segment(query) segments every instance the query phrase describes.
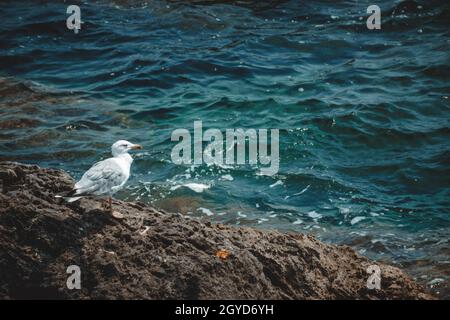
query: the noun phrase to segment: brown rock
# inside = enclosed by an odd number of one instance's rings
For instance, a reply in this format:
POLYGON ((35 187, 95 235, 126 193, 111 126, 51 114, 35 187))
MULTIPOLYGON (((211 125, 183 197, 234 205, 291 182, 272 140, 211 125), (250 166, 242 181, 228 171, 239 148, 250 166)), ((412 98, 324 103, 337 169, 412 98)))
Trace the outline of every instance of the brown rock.
POLYGON ((0 162, 0 190, 5 190, 0 195, 0 298, 35 298, 168 299, 427 299, 432 298, 408 276, 397 268, 380 263, 381 273, 381 290, 368 290, 366 283, 369 276, 365 269, 375 263, 357 254, 349 247, 325 244, 310 236, 292 233, 288 234, 200 222, 196 219, 157 210, 149 206, 115 200, 112 205, 126 216, 123 220, 118 220, 99 210, 98 199, 85 199, 69 204, 53 196, 57 193, 68 190, 73 186, 73 179, 65 172, 9 162, 0 162), (68 265, 78 265, 81 270, 81 290, 69 290, 66 286, 68 265), (224 260, 215 255, 221 249, 230 254, 224 260))

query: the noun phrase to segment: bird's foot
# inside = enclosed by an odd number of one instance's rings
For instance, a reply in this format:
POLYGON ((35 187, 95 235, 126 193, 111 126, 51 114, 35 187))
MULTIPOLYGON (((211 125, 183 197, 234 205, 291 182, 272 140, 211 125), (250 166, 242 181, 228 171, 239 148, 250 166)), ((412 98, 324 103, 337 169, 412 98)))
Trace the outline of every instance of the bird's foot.
POLYGON ((123 219, 124 217, 125 216, 121 213, 117 211, 112 211, 111 215, 115 218, 118 219, 123 219))

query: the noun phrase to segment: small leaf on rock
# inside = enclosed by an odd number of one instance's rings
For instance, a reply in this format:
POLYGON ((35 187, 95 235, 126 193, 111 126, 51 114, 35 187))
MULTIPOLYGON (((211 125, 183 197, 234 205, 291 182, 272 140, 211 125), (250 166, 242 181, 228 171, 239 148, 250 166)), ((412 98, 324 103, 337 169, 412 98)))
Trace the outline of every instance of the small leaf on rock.
POLYGON ((217 256, 215 257, 221 258, 219 259, 225 260, 229 257, 230 253, 230 252, 224 249, 220 249, 222 250, 218 250, 215 255, 217 256))

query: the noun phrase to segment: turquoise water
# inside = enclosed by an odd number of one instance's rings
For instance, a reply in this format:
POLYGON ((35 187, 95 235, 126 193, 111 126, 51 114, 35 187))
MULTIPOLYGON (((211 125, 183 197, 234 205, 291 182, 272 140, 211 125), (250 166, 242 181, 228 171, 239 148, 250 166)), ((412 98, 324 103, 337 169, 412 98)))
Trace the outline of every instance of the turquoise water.
POLYGON ((78 179, 93 162, 109 156, 110 145, 120 138, 144 145, 145 150, 136 154, 128 187, 118 194, 118 198, 148 202, 165 209, 230 224, 311 233, 328 242, 350 245, 364 255, 400 266, 441 297, 449 298, 450 170, 450 78, 450 6, 447 1, 376 1, 382 10, 382 30, 368 31, 365 22, 369 1, 316 1, 302 4, 297 1, 241 2, 222 1, 99 1, 79 2, 83 24, 78 35, 66 28, 66 4, 8 1, 0 3, 0 160, 12 160, 65 169, 78 179), (257 167, 248 165, 216 166, 173 165, 170 154, 175 143, 170 140, 172 131, 179 128, 193 129, 194 120, 202 120, 204 128, 280 129, 280 170, 276 176, 259 176, 257 167), (205 189, 200 193, 185 187, 189 183, 197 183, 205 189))

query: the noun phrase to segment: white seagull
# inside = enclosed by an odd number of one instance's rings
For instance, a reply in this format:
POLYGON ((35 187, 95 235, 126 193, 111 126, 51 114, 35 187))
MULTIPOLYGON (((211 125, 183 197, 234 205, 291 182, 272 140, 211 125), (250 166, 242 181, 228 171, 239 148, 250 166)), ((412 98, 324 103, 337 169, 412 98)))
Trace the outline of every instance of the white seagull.
POLYGON ((113 157, 101 161, 96 163, 87 171, 83 175, 81 179, 77 182, 72 190, 65 195, 55 197, 62 197, 69 202, 76 201, 85 196, 107 196, 109 207, 108 209, 112 216, 119 219, 123 218, 122 214, 112 209, 112 203, 111 196, 118 191, 123 188, 130 175, 130 169, 133 159, 128 152, 131 150, 142 149, 141 145, 131 143, 125 140, 119 140, 112 145, 111 149, 113 157))

